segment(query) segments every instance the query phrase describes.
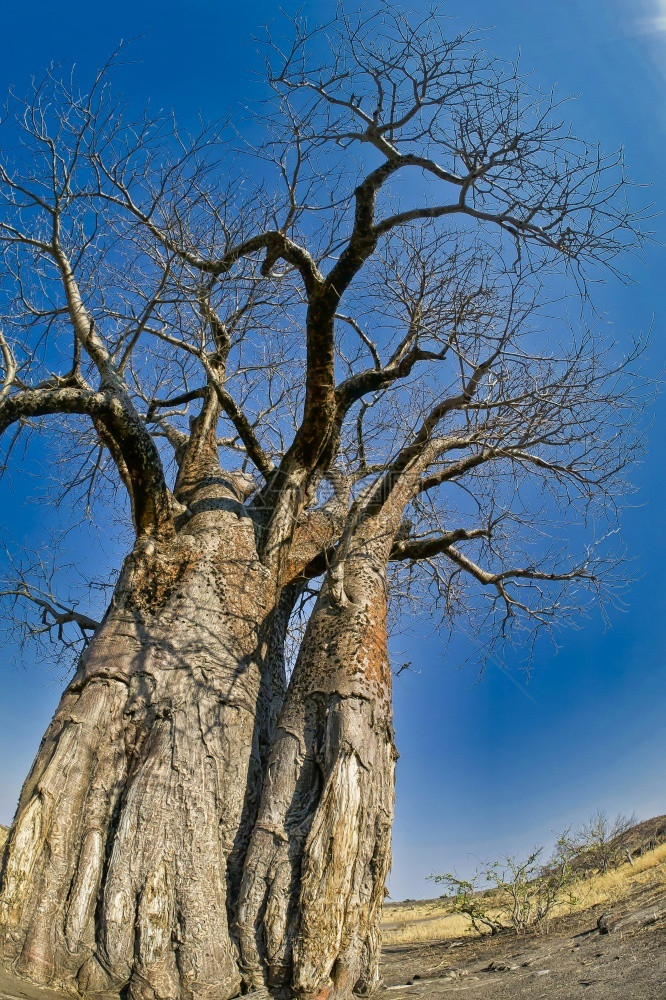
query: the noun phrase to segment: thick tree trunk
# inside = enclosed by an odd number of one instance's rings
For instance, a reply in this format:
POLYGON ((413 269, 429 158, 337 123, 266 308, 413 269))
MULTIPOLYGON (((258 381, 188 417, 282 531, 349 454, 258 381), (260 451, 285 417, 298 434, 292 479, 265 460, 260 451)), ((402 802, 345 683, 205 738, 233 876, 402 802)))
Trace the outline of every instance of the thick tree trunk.
POLYGON ((0 959, 28 978, 99 997, 119 995, 137 1000, 228 1000, 247 988, 268 983, 273 994, 321 1000, 369 991, 378 983, 379 921, 390 857, 394 763, 390 674, 386 645, 386 565, 392 532, 370 525, 345 552, 343 587, 325 585, 313 612, 277 728, 277 714, 285 695, 284 638, 299 584, 286 584, 279 598, 275 578, 258 558, 254 524, 221 471, 205 456, 181 473, 178 486, 191 516, 170 541, 140 540, 126 561, 111 606, 61 701, 25 785, 0 867, 0 959))
POLYGON ((62 699, 25 786, 4 855, 0 877, 0 947, 3 960, 31 979, 78 988, 87 995, 119 992, 135 998, 232 997, 241 989, 237 960, 228 925, 244 853, 257 808, 265 755, 274 733, 276 695, 284 683, 271 641, 273 609, 268 574, 257 559, 253 525, 231 492, 218 486, 171 543, 140 542, 127 560, 111 606, 62 699))
POLYGON ((369 992, 378 984, 379 922, 390 858, 390 835, 393 813, 395 756, 391 718, 391 677, 387 654, 385 556, 360 543, 344 565, 344 603, 334 600, 329 585, 325 586, 312 614, 278 724, 275 746, 270 756, 259 815, 247 856, 239 903, 237 928, 244 971, 250 985, 267 984, 276 995, 297 996, 306 1000, 331 1000, 369 992))

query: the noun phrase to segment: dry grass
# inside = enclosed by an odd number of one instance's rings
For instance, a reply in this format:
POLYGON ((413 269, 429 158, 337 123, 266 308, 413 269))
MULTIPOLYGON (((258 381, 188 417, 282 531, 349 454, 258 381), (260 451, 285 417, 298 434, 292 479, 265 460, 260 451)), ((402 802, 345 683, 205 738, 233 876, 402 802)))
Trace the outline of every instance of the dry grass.
MULTIPOLYGON (((383 941, 385 945, 426 943, 469 936, 475 933, 466 917, 451 912, 451 904, 446 900, 437 899, 387 906, 384 911, 382 926, 383 941)), ((628 895, 632 890, 648 883, 661 882, 666 886, 666 843, 637 858, 633 867, 627 862, 615 871, 582 880, 572 888, 577 901, 575 911, 581 912, 598 905, 612 905, 628 895)), ((570 912, 570 906, 562 904, 554 915, 570 912)))
POLYGON ((576 894, 580 901, 579 905, 582 910, 600 904, 611 904, 620 900, 633 889, 652 882, 660 882, 666 885, 666 843, 637 858, 632 867, 628 862, 615 870, 581 882, 577 887, 576 894))
POLYGON ((407 943, 421 943, 465 937, 474 933, 467 918, 462 915, 451 912, 451 905, 445 900, 431 900, 388 907, 385 909, 382 924, 382 937, 384 945, 391 945, 407 943))

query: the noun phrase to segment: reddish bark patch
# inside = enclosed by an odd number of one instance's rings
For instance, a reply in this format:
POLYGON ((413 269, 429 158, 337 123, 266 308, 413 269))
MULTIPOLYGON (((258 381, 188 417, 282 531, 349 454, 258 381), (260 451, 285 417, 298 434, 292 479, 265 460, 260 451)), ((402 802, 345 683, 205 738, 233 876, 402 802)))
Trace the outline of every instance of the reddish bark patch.
POLYGON ((373 602, 366 612, 366 620, 362 625, 362 642, 358 657, 362 662, 366 679, 376 685, 378 693, 382 694, 390 690, 391 684, 391 676, 387 650, 386 598, 382 592, 373 602))

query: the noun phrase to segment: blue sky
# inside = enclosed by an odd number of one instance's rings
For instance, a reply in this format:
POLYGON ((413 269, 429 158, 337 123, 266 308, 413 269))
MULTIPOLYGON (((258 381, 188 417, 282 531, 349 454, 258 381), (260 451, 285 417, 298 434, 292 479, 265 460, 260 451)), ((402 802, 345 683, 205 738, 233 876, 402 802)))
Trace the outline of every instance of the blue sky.
MULTIPOLYGON (((628 612, 611 614, 611 629, 596 615, 560 637, 560 650, 540 646, 528 683, 520 650, 510 655, 508 672, 491 662, 480 681, 474 649, 461 634, 445 649, 431 622, 422 620, 393 642, 396 661, 411 660, 414 668, 396 681, 396 724, 399 760, 392 897, 432 895, 424 876, 435 870, 469 871, 477 857, 491 857, 551 841, 553 831, 585 820, 598 808, 647 816, 666 812, 662 762, 666 756, 666 637, 663 624, 666 607, 666 534, 661 526, 664 498, 666 405, 663 398, 655 404, 647 456, 632 474, 639 491, 625 517, 625 536, 638 576, 627 595, 628 612)), ((149 98, 155 107, 173 107, 182 122, 221 115, 229 103, 250 103, 258 91, 259 63, 253 38, 274 15, 275 5, 264 0, 243 4, 209 0, 120 2, 98 6, 71 0, 66 9, 41 0, 4 6, 2 17, 4 40, 0 92, 13 83, 19 90, 50 61, 76 62, 83 75, 97 67, 122 38, 143 36, 132 49, 131 62, 119 70, 118 86, 140 103, 149 98)), ((651 0, 573 0, 549 4, 526 0, 467 0, 464 17, 452 17, 452 33, 462 27, 488 28, 488 48, 513 59, 520 50, 522 70, 534 70, 536 83, 581 97, 568 108, 577 131, 611 149, 623 144, 633 179, 651 185, 648 196, 659 213, 666 204, 666 173, 662 167, 666 126, 666 2, 651 0)), ((64 684, 54 667, 28 658, 20 665, 8 660, 0 669, 0 822, 10 822, 20 786, 64 684)), ((657 237, 644 264, 631 265, 635 283, 625 287, 611 280, 596 292, 597 303, 611 316, 618 339, 655 325, 648 363, 654 373, 666 365, 664 289, 666 223, 658 214, 650 224, 657 237)), ((36 475, 26 484, 16 473, 0 487, 5 521, 14 539, 38 546, 58 518, 46 505, 27 501, 44 487, 36 475)), ((73 540, 74 551, 84 566, 113 562, 121 553, 114 548, 115 526, 106 536, 73 540)), ((302 7, 313 18, 331 16, 335 5, 328 0, 282 1, 286 12, 302 7)))

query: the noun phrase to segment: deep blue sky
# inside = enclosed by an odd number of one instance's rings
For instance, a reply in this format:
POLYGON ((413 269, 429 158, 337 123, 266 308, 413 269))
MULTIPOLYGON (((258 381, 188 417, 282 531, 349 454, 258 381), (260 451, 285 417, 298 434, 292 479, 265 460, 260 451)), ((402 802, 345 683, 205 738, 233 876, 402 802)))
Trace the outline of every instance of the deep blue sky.
MULTIPOLYGON (((432 895, 426 874, 439 869, 469 871, 476 857, 490 857, 552 841, 552 831, 587 819, 594 810, 635 812, 641 817, 666 812, 663 765, 666 754, 665 534, 663 528, 666 408, 663 398, 656 403, 647 459, 635 469, 636 506, 625 514, 625 537, 641 577, 630 587, 627 614, 613 614, 611 631, 597 616, 562 636, 559 653, 542 646, 527 684, 520 653, 511 656, 509 674, 490 664, 481 682, 466 638, 459 635, 445 651, 428 620, 394 642, 396 661, 411 660, 418 673, 402 674, 396 684, 396 723, 399 759, 392 897, 432 895)), ((241 4, 218 0, 116 2, 99 6, 72 0, 64 7, 40 0, 27 4, 3 4, 0 91, 14 83, 20 91, 50 61, 76 62, 83 75, 97 67, 121 39, 145 35, 132 51, 136 61, 120 70, 118 84, 133 99, 175 109, 180 121, 220 116, 228 104, 251 102, 259 65, 252 36, 274 16, 275 5, 264 0, 241 4)), ((624 144, 633 178, 652 186, 649 195, 659 212, 666 204, 665 138, 666 122, 666 2, 662 0, 573 0, 549 4, 526 0, 466 0, 464 16, 453 18, 452 31, 471 25, 489 28, 488 47, 509 58, 521 51, 521 64, 542 85, 557 84, 560 94, 581 94, 569 111, 578 132, 611 148, 624 144)), ((27 660, 22 666, 7 662, 0 669, 0 823, 10 821, 21 783, 60 693, 62 679, 50 665, 27 660)), ((612 281, 597 291, 596 301, 612 316, 618 338, 655 324, 649 363, 655 372, 666 364, 664 284, 666 253, 658 241, 648 249, 648 263, 633 266, 634 284, 625 288, 612 281)), ((37 478, 25 485, 15 474, 0 492, 5 521, 15 539, 36 546, 47 537, 52 515, 46 506, 22 503, 40 487, 37 478)), ((287 12, 303 7, 312 18, 331 16, 335 4, 329 0, 282 0, 287 12)), ((88 562, 115 558, 111 544, 106 551, 85 552, 88 562)), ((666 235, 666 222, 658 215, 651 224, 660 240, 666 235)))

